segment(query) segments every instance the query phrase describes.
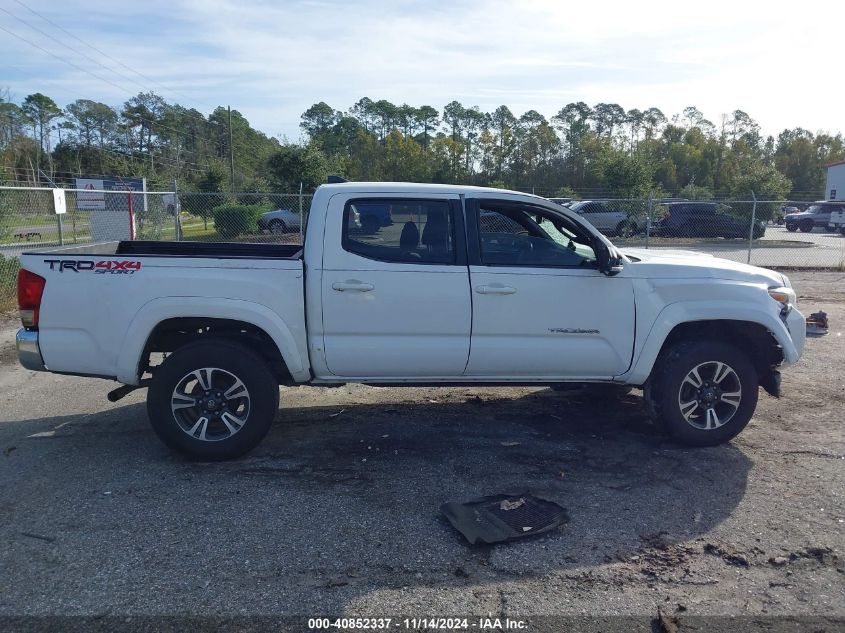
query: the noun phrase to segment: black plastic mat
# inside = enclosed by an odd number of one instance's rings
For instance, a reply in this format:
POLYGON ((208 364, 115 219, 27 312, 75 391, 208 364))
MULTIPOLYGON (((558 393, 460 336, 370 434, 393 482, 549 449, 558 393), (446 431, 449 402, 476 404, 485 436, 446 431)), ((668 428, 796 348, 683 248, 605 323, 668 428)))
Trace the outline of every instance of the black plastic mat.
POLYGON ((550 531, 569 521, 569 517, 565 508, 549 500, 526 493, 520 494, 500 494, 475 499, 464 503, 450 502, 441 505, 441 511, 455 528, 472 544, 480 542, 492 544, 540 534, 550 531))

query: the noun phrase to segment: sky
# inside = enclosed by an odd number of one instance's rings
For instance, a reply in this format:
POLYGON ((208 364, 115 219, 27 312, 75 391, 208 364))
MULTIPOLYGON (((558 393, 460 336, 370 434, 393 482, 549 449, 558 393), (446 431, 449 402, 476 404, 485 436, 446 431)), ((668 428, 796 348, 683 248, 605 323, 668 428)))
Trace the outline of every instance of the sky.
POLYGON ((62 107, 81 97, 119 106, 138 91, 149 91, 207 114, 219 105, 230 105, 266 134, 300 141, 300 114, 321 100, 342 111, 363 97, 439 108, 453 100, 489 111, 506 104, 517 116, 532 108, 549 117, 573 101, 618 103, 626 109, 658 107, 669 117, 694 104, 714 123, 737 108, 757 119, 766 135, 797 126, 813 131, 845 132, 845 86, 843 80, 845 9, 844 2, 751 2, 714 0, 704 3, 671 1, 579 2, 478 0, 412 0, 341 2, 326 0, 147 0, 143 2, 27 0, 0 0, 0 90, 8 89, 15 102, 36 91, 49 95, 62 107))

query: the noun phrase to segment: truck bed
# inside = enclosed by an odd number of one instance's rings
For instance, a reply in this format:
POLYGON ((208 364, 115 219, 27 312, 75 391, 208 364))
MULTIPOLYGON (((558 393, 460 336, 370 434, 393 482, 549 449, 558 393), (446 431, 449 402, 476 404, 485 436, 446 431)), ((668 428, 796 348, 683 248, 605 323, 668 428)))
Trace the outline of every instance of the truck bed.
MULTIPOLYGON (((39 336, 44 364, 51 371, 116 378, 128 384, 138 383, 138 358, 155 326, 168 319, 200 317, 232 320, 253 324, 268 333, 281 348, 295 350, 302 366, 307 358, 305 326, 303 264, 299 245, 146 241, 116 241, 23 253, 21 266, 47 280, 40 309, 39 336)), ((295 368, 307 373, 307 366, 295 368)))
POLYGON ((142 256, 228 258, 287 259, 302 259, 302 246, 294 244, 272 244, 225 242, 173 241, 114 241, 72 246, 67 246, 35 251, 31 254, 92 255, 119 255, 142 256))

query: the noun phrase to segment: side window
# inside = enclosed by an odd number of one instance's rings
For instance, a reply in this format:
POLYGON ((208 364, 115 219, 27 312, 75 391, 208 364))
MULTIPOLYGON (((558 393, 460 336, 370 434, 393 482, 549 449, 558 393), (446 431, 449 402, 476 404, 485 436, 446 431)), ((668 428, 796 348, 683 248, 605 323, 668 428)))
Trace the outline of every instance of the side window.
POLYGON ((455 262, 454 224, 449 202, 444 200, 378 199, 351 200, 346 204, 343 217, 342 243, 344 250, 372 259, 391 262, 410 263, 434 263, 447 264, 455 262))
POLYGON ((554 267, 595 266, 596 257, 588 237, 580 234, 574 225, 569 225, 564 218, 536 207, 507 205, 500 206, 482 200, 478 217, 481 260, 484 265, 554 267))

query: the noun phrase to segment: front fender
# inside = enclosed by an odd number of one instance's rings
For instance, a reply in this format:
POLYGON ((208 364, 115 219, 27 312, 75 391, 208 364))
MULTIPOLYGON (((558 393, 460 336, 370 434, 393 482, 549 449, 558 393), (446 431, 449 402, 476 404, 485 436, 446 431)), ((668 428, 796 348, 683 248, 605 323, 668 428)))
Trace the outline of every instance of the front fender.
POLYGON ((144 348, 151 334, 157 325, 166 319, 187 317, 229 319, 249 323, 265 331, 275 343, 293 379, 300 382, 310 379, 310 370, 307 359, 307 352, 300 350, 296 339, 287 324, 273 311, 261 304, 242 300, 206 297, 165 297, 152 300, 142 306, 130 323, 120 349, 117 367, 117 380, 126 384, 139 385, 139 365, 144 348))
POLYGON ((796 309, 792 310, 788 320, 789 327, 780 315, 776 306, 763 306, 731 300, 703 300, 678 302, 665 306, 654 321, 650 330, 645 336, 645 340, 629 371, 615 379, 633 384, 642 384, 648 377, 667 337, 676 326, 690 322, 714 320, 731 320, 753 322, 765 327, 775 338, 783 349, 785 364, 793 364, 800 358, 803 342, 803 317, 796 309), (795 331, 795 341, 790 332, 795 331))

